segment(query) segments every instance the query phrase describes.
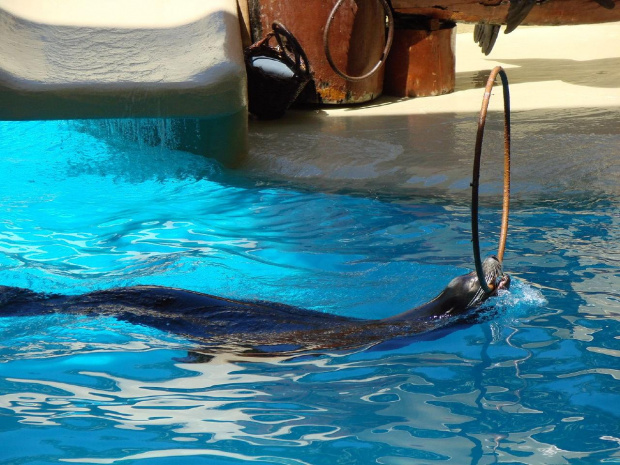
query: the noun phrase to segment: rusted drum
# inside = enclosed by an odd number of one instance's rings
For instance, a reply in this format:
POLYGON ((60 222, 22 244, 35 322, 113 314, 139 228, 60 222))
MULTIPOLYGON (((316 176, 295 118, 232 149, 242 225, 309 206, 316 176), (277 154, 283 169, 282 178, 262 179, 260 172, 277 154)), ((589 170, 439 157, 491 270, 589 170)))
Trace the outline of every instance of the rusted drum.
POLYGON ((397 16, 394 37, 394 42, 387 61, 384 88, 385 94, 401 97, 420 97, 440 95, 453 92, 455 87, 455 46, 456 32, 455 23, 448 21, 431 20, 417 18, 412 21, 405 17, 397 16))
POLYGON ((249 0, 252 36, 255 41, 263 36, 274 21, 280 21, 297 38, 308 58, 313 78, 302 96, 306 101, 329 104, 345 104, 367 102, 377 97, 382 93, 383 83, 383 66, 379 66, 376 72, 361 80, 352 81, 341 76, 332 68, 327 58, 324 43, 324 33, 332 10, 339 4, 334 13, 329 27, 327 41, 333 65, 344 74, 354 77, 362 76, 370 71, 382 60, 387 43, 385 2, 381 0, 292 0, 249 0))

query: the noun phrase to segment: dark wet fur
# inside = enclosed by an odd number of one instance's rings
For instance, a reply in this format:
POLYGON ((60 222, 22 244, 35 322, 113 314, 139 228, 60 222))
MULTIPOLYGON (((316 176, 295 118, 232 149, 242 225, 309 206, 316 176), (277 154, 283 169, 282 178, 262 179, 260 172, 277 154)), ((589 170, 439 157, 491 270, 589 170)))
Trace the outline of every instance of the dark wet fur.
MULTIPOLYGON (((481 290, 474 272, 454 279, 436 298, 425 304, 398 315, 381 320, 368 320, 344 317, 270 302, 249 302, 232 300, 180 289, 150 286, 141 286, 106 290, 75 296, 36 293, 29 290, 11 287, 0 287, 0 316, 22 316, 60 313, 96 316, 110 316, 136 324, 145 325, 180 335, 199 342, 209 347, 228 350, 251 349, 262 352, 288 352, 304 349, 329 348, 345 348, 372 344, 384 340, 427 332, 453 323, 481 304, 487 298, 481 290)), ((502 275, 501 266, 497 260, 488 258, 483 267, 490 283, 502 275)))

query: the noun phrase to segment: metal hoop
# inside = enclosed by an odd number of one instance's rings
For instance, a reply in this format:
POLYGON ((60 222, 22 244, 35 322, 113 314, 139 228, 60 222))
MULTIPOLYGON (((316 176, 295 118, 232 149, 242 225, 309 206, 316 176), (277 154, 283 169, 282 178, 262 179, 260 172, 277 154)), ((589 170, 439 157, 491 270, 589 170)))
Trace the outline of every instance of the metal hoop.
POLYGON ((501 228, 497 257, 501 264, 504 255, 507 235, 510 200, 510 100, 507 75, 501 66, 497 66, 492 71, 488 79, 486 86, 479 118, 477 135, 476 139, 472 186, 471 222, 473 250, 476 272, 482 289, 488 294, 492 293, 495 287, 495 283, 487 284, 484 276, 480 254, 478 223, 478 199, 481 151, 487 112, 492 89, 496 76, 500 75, 502 81, 504 109, 504 175, 503 206, 501 228))
POLYGON ((355 82, 363 80, 373 75, 381 66, 386 60, 393 41, 394 29, 394 21, 391 9, 386 0, 377 0, 384 8, 385 14, 388 18, 388 35, 385 47, 381 56, 378 62, 370 71, 363 75, 359 76, 351 76, 346 74, 337 67, 332 58, 329 46, 329 32, 336 13, 342 4, 344 0, 338 0, 330 13, 326 24, 323 38, 325 54, 328 62, 335 73, 346 80, 355 82))

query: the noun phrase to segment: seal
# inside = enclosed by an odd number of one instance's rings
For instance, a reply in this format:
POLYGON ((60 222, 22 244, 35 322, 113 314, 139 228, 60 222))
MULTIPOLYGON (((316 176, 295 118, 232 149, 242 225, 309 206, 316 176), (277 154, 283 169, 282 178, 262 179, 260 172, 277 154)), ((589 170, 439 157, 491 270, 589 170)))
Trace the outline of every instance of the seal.
POLYGON ((234 300, 186 290, 154 286, 138 286, 98 291, 76 296, 38 293, 23 288, 0 286, 0 316, 25 316, 61 313, 94 316, 110 316, 136 324, 146 325, 186 337, 212 348, 269 352, 279 351, 288 352, 305 349, 324 348, 344 348, 372 344, 386 339, 422 333, 445 326, 467 316, 500 289, 509 289, 510 277, 504 274, 499 259, 490 255, 483 264, 485 278, 494 288, 493 294, 484 294, 475 272, 454 278, 440 294, 429 302, 395 316, 376 320, 344 317, 271 302, 234 300))

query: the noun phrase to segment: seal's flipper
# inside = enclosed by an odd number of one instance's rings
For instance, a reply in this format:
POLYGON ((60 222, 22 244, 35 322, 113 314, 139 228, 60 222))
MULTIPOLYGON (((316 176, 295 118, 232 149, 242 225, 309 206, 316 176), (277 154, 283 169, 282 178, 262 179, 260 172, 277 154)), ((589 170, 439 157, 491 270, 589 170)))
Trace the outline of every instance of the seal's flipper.
POLYGON ((481 47, 481 51, 487 56, 492 50, 498 36, 501 26, 496 24, 491 24, 483 22, 479 22, 474 29, 474 41, 481 47))

